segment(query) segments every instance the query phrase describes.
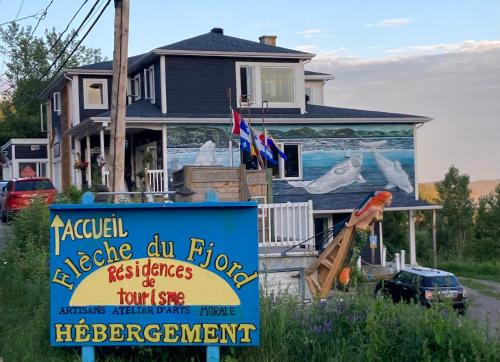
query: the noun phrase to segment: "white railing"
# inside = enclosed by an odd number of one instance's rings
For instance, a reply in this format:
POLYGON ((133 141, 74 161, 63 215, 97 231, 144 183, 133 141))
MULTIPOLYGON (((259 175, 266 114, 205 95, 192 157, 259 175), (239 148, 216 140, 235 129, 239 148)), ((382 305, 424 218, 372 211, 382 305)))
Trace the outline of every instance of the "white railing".
POLYGON ((310 238, 304 245, 308 249, 314 249, 314 231, 313 208, 312 201, 307 202, 293 203, 262 204, 258 205, 259 211, 259 246, 263 247, 270 246, 294 246, 310 238))
POLYGON ((147 170, 147 178, 149 186, 149 191, 156 192, 163 192, 164 190, 163 170, 161 169, 159 170, 147 170))

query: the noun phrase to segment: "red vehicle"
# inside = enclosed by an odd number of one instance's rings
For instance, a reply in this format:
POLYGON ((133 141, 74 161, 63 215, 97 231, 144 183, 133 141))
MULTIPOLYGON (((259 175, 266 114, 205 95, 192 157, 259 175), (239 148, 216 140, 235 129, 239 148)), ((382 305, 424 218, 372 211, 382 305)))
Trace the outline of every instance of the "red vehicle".
POLYGON ((48 204, 51 204, 55 199, 57 192, 51 181, 47 178, 21 178, 19 179, 12 179, 0 191, 1 215, 2 222, 6 222, 12 214, 28 206, 33 203, 34 199, 38 197, 48 204))

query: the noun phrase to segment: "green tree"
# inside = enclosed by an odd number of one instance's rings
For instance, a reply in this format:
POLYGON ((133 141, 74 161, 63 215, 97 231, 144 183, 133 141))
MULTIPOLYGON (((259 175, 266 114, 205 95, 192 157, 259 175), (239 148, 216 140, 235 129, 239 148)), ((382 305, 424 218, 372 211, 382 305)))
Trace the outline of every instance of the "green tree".
POLYGON ((0 52, 6 55, 5 70, 5 78, 10 87, 0 95, 0 144, 13 137, 37 137, 42 136, 40 132, 40 109, 37 97, 41 90, 46 86, 60 66, 67 61, 65 67, 74 67, 82 64, 98 62, 103 60, 100 50, 81 46, 77 49, 73 55, 68 59, 76 44, 76 41, 71 42, 67 49, 63 50, 66 44, 68 44, 73 32, 70 32, 57 41, 60 35, 54 28, 45 30, 44 36, 31 36, 32 26, 23 27, 16 23, 12 23, 6 28, 0 28, 0 52), (62 52, 62 56, 58 57, 62 52))
POLYGON ((447 253, 452 253, 459 258, 464 257, 464 249, 467 241, 472 237, 473 227, 473 217, 474 211, 471 195, 469 175, 461 174, 455 166, 451 165, 443 181, 437 183, 438 199, 443 208, 439 214, 440 237, 439 238, 442 252, 447 253))

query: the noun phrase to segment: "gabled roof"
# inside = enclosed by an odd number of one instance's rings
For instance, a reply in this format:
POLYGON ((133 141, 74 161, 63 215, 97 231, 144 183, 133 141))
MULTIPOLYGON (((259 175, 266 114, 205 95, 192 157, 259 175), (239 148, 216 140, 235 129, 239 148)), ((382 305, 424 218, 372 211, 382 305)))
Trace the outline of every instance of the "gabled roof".
POLYGON ((304 72, 306 81, 325 81, 329 80, 334 79, 334 76, 330 74, 317 72, 305 70, 304 72))
POLYGON ((312 58, 313 54, 303 52, 299 51, 248 40, 229 36, 223 34, 223 30, 218 28, 213 28, 210 32, 155 49, 154 53, 196 53, 200 54, 207 53, 217 54, 232 53, 242 53, 251 56, 260 54, 269 57, 280 57, 306 59, 312 58))
POLYGON ((304 72, 306 76, 309 75, 317 75, 326 76, 330 76, 331 74, 324 73, 311 71, 305 70, 304 72))

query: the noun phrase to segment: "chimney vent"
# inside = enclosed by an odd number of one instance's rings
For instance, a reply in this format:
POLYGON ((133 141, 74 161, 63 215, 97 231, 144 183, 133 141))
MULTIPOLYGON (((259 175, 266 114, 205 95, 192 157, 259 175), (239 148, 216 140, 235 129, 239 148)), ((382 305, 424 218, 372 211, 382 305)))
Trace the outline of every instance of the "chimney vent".
POLYGON ((223 35, 224 33, 224 32, 223 28, 214 27, 216 28, 212 28, 211 31, 213 33, 223 35))
POLYGON ((263 44, 274 46, 276 46, 276 42, 277 36, 275 35, 263 35, 259 37, 259 40, 262 45, 263 44))

